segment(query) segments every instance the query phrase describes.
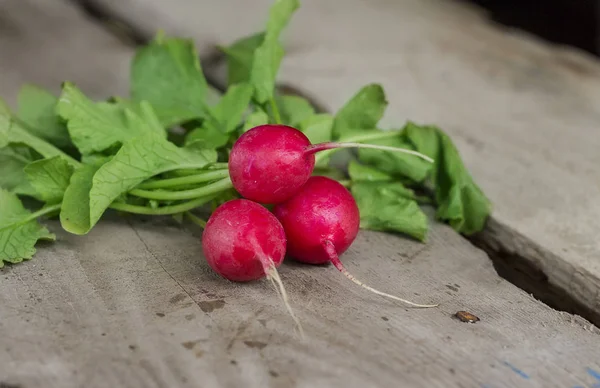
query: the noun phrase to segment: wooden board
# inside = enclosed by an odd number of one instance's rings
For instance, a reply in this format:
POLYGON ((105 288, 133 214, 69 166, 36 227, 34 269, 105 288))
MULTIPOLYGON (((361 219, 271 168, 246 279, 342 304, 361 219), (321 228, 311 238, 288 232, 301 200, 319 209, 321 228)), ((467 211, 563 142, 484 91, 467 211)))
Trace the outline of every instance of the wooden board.
MULTIPOLYGON (((575 311, 600 319, 600 243, 596 233, 600 228, 600 151, 600 137, 596 134, 600 119, 600 63, 580 52, 550 45, 491 24, 477 9, 458 2, 433 0, 372 1, 352 0, 304 0, 286 35, 287 52, 280 81, 308 94, 330 111, 335 111, 363 85, 376 81, 384 85, 390 104, 384 122, 387 127, 399 127, 407 120, 438 124, 453 137, 471 172, 495 204, 494 221, 477 242, 492 254, 501 256, 509 266, 528 267, 541 279, 542 286, 566 297, 566 302, 555 301, 561 308, 572 309, 574 301, 582 306, 575 311)), ((216 44, 225 44, 262 28, 271 0, 254 1, 249 8, 243 0, 224 0, 210 4, 178 0, 167 3, 157 0, 91 0, 150 36, 157 28, 195 38, 202 53, 210 54, 216 44)), ((529 283, 540 280, 529 278, 520 285, 533 290, 529 283)))
MULTIPOLYGON (((55 221, 48 225, 58 236, 57 243, 41 245, 35 260, 0 270, 0 386, 28 388, 115 387, 339 387, 561 387, 590 386, 598 381, 600 366, 598 329, 578 317, 553 310, 497 276, 488 257, 446 226, 435 224, 428 245, 381 233, 363 232, 342 260, 357 277, 381 289, 422 302, 440 302, 440 308, 426 310, 412 309, 370 294, 345 279, 332 267, 303 266, 287 262, 280 269, 294 308, 308 333, 304 342, 293 331, 293 324, 268 281, 234 285, 214 275, 202 258, 198 231, 185 229, 166 219, 147 222, 139 218, 122 218, 111 215, 98 224, 88 236, 67 235, 55 221), (463 309, 481 318, 474 324, 460 322, 452 316, 463 309)), ((47 48, 58 43, 48 31, 64 28, 88 42, 114 42, 109 36, 66 3, 37 0, 6 0, 0 4, 0 15, 14 15, 28 9, 22 17, 11 21, 20 31, 44 25, 47 33, 35 35, 44 40, 29 54, 41 63, 62 63, 51 55, 69 52, 69 44, 56 51, 47 48), (30 23, 27 14, 42 18, 51 14, 57 18, 30 23)), ((35 68, 14 63, 10 74, 26 82, 36 77, 45 85, 73 76, 57 65, 45 81, 35 68)), ((79 69, 112 68, 111 61, 88 64, 87 60, 101 61, 117 53, 95 58, 96 45, 75 45, 79 69)), ((126 88, 119 82, 126 77, 125 65, 120 72, 94 81, 98 89, 84 88, 86 92, 101 95, 126 88)), ((4 37, 0 48, 4 59, 22 56, 23 46, 4 37)), ((1 95, 14 98, 16 91, 5 86, 18 84, 2 76, 1 95)), ((131 52, 127 47, 115 47, 119 53, 131 52)))
POLYGON ((49 89, 58 94, 63 81, 68 80, 74 82, 83 89, 87 91, 95 98, 105 98, 114 94, 128 94, 128 71, 132 51, 113 36, 107 33, 102 26, 94 24, 88 16, 77 7, 65 5, 63 1, 39 1, 3 0, 0 4, 0 94, 11 106, 15 106, 19 88, 25 83, 32 83, 49 89))

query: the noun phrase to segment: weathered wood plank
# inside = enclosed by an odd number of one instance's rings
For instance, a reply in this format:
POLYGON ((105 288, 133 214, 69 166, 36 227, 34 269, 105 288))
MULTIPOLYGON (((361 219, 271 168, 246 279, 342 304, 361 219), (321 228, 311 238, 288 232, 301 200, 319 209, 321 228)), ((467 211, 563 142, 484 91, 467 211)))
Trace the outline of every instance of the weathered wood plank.
MULTIPOLYGON (((0 270, 0 381, 4 386, 17 385, 28 388, 115 387, 307 387, 320 386, 377 387, 400 386, 423 387, 569 387, 594 383, 593 370, 600 370, 598 330, 582 319, 550 309, 497 276, 487 256, 445 226, 436 223, 426 246, 400 237, 364 231, 342 260, 357 277, 384 290, 425 302, 442 302, 439 308, 427 310, 411 309, 371 295, 352 284, 331 267, 317 267, 286 264, 280 270, 294 306, 309 335, 304 342, 292 333, 293 324, 268 282, 235 285, 217 277, 203 260, 198 235, 164 220, 149 222, 112 216, 104 220, 87 236, 74 236, 63 232, 55 221, 48 224, 58 235, 58 242, 41 246, 35 260, 0 270), (458 310, 468 310, 482 319, 474 324, 462 323, 451 317, 458 310)), ((51 3, 60 11, 34 12, 33 8, 50 5, 43 0, 17 0, 0 3, 0 15, 14 15, 23 4, 35 16, 56 15, 54 23, 91 42, 111 41, 102 30, 79 21, 82 16, 62 2, 51 3)), ((26 82, 37 76, 40 84, 53 87, 55 80, 74 78, 58 65, 49 76, 37 74, 38 68, 21 66, 16 61, 2 79, 0 90, 13 98, 17 81, 5 79, 7 73, 26 82)), ((125 89, 126 66, 83 90, 101 97, 125 89)), ((95 46, 76 46, 81 77, 86 83, 84 69, 111 68, 111 62, 88 64, 117 54, 94 57, 95 46)), ((41 63, 57 63, 52 54, 68 52, 69 45, 56 52, 41 45, 29 54, 41 63)), ((0 51, 15 59, 24 47, 4 38, 0 51)), ((32 25, 24 15, 29 30, 40 24, 53 31, 52 23, 42 20, 32 25)), ((37 34, 48 46, 55 42, 51 34, 37 34)), ((125 46, 115 50, 130 55, 125 46)), ((21 22, 12 22, 22 30, 21 22)))
POLYGON ((304 342, 292 333, 293 324, 268 282, 237 285, 221 280, 203 261, 198 237, 171 224, 146 224, 116 219, 101 222, 87 237, 75 237, 62 232, 55 222, 51 225, 59 234, 59 242, 41 248, 35 261, 3 270, 0 286, 2 345, 0 356, 0 380, 32 387, 77 387, 126 386, 130 387, 307 386, 362 386, 467 387, 487 384, 492 387, 566 387, 594 382, 585 368, 600 369, 598 330, 578 318, 554 311, 497 277, 487 257, 446 227, 436 226, 427 246, 398 237, 365 231, 342 260, 358 277, 378 287, 425 302, 441 301, 441 308, 425 310, 407 308, 370 295, 348 281, 333 268, 285 265, 280 270, 294 307, 308 335, 304 342), (462 323, 451 317, 458 310, 469 310, 482 320, 474 324, 462 323))
MULTIPOLYGON (((305 0, 291 24, 287 38, 288 53, 283 64, 281 80, 307 93, 331 111, 335 111, 361 86, 371 82, 380 82, 385 86, 390 104, 384 123, 392 127, 401 125, 407 120, 438 124, 452 136, 474 176, 495 204, 494 221, 479 240, 486 249, 515 257, 542 273, 549 283, 597 314, 600 310, 600 249, 597 232, 600 228, 600 207, 596 198, 600 197, 600 152, 600 136, 596 135, 600 114, 600 63, 582 53, 543 43, 491 25, 477 10, 462 3, 434 0, 375 1, 305 0)), ((148 34, 153 34, 157 28, 195 38, 202 52, 209 53, 216 44, 226 44, 261 27, 271 0, 255 1, 250 8, 242 0, 225 0, 208 4, 180 0, 167 3, 157 0, 91 0, 148 34)))
POLYGON ((93 23, 79 8, 71 6, 62 1, 39 1, 3 0, 0 5, 0 92, 10 105, 14 106, 19 88, 25 83, 32 83, 49 89, 58 94, 62 82, 67 79, 77 84, 96 98, 105 98, 115 94, 126 95, 128 91, 128 71, 132 50, 108 33, 100 26, 93 23))

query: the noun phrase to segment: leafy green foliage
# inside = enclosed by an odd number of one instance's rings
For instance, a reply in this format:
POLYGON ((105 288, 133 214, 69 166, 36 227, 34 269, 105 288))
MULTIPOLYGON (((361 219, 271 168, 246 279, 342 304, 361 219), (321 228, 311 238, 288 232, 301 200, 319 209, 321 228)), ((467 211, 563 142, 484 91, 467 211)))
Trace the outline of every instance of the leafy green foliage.
POLYGON ((58 112, 63 119, 67 120, 68 129, 73 142, 83 155, 104 151, 116 144, 120 144, 129 139, 143 135, 160 135, 166 138, 166 133, 159 122, 150 104, 143 100, 135 110, 133 106, 125 107, 121 105, 104 102, 94 103, 89 99, 74 85, 70 83, 65 83, 57 108, 58 112))
POLYGON ((243 127, 242 131, 245 132, 257 126, 269 123, 269 117, 267 113, 260 109, 257 109, 248 116, 243 127))
POLYGON ((230 134, 240 125, 244 114, 247 110, 251 99, 253 90, 251 85, 246 83, 237 84, 231 85, 217 104, 210 109, 211 115, 217 123, 220 132, 230 134))
POLYGON ((299 123, 299 129, 308 137, 312 144, 327 142, 332 140, 332 132, 334 120, 333 116, 324 113, 322 114, 314 114, 306 117, 301 121, 299 123))
POLYGON ((167 171, 181 169, 203 168, 211 162, 210 154, 206 155, 203 153, 178 147, 160 137, 142 136, 126 142, 116 155, 98 169, 93 176, 92 183, 89 193, 89 225, 81 225, 72 233, 86 233, 93 227, 113 201, 145 180, 167 171))
POLYGON ((21 89, 18 96, 18 107, 17 116, 27 127, 32 134, 48 142, 61 149, 70 148, 72 145, 67 128, 56 113, 56 106, 58 102, 58 98, 51 93, 43 89, 33 85, 26 84, 21 89))
POLYGON ((286 95, 279 98, 277 102, 278 104, 283 122, 287 125, 295 127, 299 125, 304 121, 315 115, 315 109, 307 99, 297 96, 286 95))
POLYGON ((378 84, 369 84, 358 91, 336 114, 333 132, 336 139, 346 137, 356 133, 377 128, 377 124, 383 116, 388 104, 383 88, 378 84))
POLYGON ((31 259, 37 250, 34 247, 38 240, 54 240, 55 236, 44 227, 40 225, 28 210, 24 208, 21 202, 15 194, 11 193, 6 190, 0 189, 0 268, 4 266, 4 262, 14 263, 18 263, 26 259, 31 259))
POLYGON ((349 187, 360 208, 361 228, 405 234, 421 241, 427 240, 428 221, 418 204, 433 204, 437 209, 437 218, 448 223, 460 233, 471 234, 483 229, 492 205, 472 179, 449 136, 436 127, 409 123, 400 131, 383 131, 378 126, 388 104, 381 85, 371 83, 360 89, 335 115, 320 113, 303 97, 275 94, 275 83, 284 53, 281 35, 299 5, 297 0, 274 0, 263 32, 241 39, 222 49, 228 61, 228 88, 220 98, 208 87, 193 42, 159 33, 153 41, 138 50, 131 64, 130 97, 115 96, 105 101, 93 101, 72 83, 65 81, 59 98, 36 86, 25 85, 18 95, 18 110, 15 115, 0 99, 0 267, 6 262, 18 262, 33 257, 37 240, 55 237, 36 220, 40 217, 60 212, 61 227, 72 234, 87 234, 109 208, 136 214, 172 215, 182 222, 183 212, 210 203, 213 210, 221 203, 240 196, 231 186, 226 163, 233 144, 242 133, 258 125, 278 122, 298 128, 314 143, 337 141, 407 148, 426 154, 435 160, 434 165, 412 155, 370 149, 346 150, 351 159, 345 170, 329 160, 336 149, 318 152, 314 174, 329 176, 349 187), (19 197, 31 197, 45 204, 33 213, 24 207, 19 197))
POLYGON ((254 58, 254 52, 264 42, 265 33, 261 32, 241 39, 235 42, 230 46, 227 47, 219 46, 219 49, 226 55, 228 71, 228 85, 233 85, 238 83, 250 81, 250 75, 254 58))
POLYGON ((416 149, 436 160, 435 167, 432 173, 432 179, 435 190, 435 199, 438 207, 436 215, 440 219, 446 221, 457 231, 466 235, 470 235, 482 230, 492 210, 492 206, 490 201, 475 182, 464 165, 456 148, 448 135, 435 126, 418 126, 410 122, 405 129, 407 138, 412 142, 416 149))
POLYGON ((92 163, 86 164, 75 170, 70 180, 70 184, 67 188, 64 194, 60 217, 61 226, 68 232, 79 235, 86 234, 92 228, 90 206, 90 194, 93 184, 93 179, 98 169, 104 165, 110 158, 98 158, 92 163))
POLYGON ((168 127, 196 118, 203 117, 204 113, 203 109, 207 92, 207 84, 202 71, 197 51, 192 40, 166 37, 160 32, 151 43, 141 48, 137 51, 131 66, 131 94, 134 100, 139 102, 146 101, 152 104, 162 125, 168 127))
POLYGON ((65 159, 59 156, 38 160, 30 163, 23 168, 28 180, 40 199, 49 204, 55 204, 61 202, 65 191, 69 185, 69 182, 74 169, 65 159))
POLYGON ((36 159, 35 153, 29 147, 22 145, 10 145, 0 149, 0 187, 17 194, 33 197, 38 195, 27 179, 24 169, 27 165, 36 159))

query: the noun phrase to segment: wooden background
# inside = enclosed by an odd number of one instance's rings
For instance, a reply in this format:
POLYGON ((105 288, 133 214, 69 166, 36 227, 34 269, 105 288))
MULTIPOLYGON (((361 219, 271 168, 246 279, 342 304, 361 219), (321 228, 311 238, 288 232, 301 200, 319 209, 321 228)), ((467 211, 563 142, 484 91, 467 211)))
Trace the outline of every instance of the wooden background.
MULTIPOLYGON (((357 277, 383 290, 425 303, 440 302, 440 308, 426 310, 412 309, 365 293, 330 267, 310 267, 289 263, 280 270, 296 311, 309 336, 304 342, 293 331, 293 324, 268 282, 234 285, 213 274, 203 260, 197 230, 180 227, 166 220, 109 217, 84 238, 63 233, 55 222, 49 225, 60 237, 55 244, 41 246, 34 261, 0 270, 0 387, 345 387, 589 387, 600 382, 600 331, 587 319, 554 309, 527 294, 533 292, 557 308, 576 312, 597 323, 600 307, 599 178, 600 64, 581 52, 547 44, 489 23, 478 9, 449 1, 421 0, 377 1, 341 0, 306 0, 290 26, 280 82, 310 96, 328 110, 336 110, 363 84, 381 81, 391 103, 384 121, 392 128, 408 119, 439 124, 454 138, 471 172, 495 204, 494 220, 474 241, 483 251, 442 224, 434 224, 428 244, 379 233, 363 232, 342 260, 357 277), (452 318, 459 310, 467 310, 482 319, 473 325, 452 318), (527 292, 500 277, 494 265, 502 272, 527 292)), ((95 18, 77 3, 64 0, 3 0, 0 4, 0 95, 13 105, 21 83, 32 82, 58 92, 62 80, 74 81, 95 98, 127 93, 128 68, 135 40, 150 37, 157 28, 196 39, 203 60, 214 55, 214 47, 260 29, 270 1, 221 0, 212 2, 140 0, 94 0, 95 18)), ((220 62, 204 60, 203 66, 217 84, 223 80, 220 62)))

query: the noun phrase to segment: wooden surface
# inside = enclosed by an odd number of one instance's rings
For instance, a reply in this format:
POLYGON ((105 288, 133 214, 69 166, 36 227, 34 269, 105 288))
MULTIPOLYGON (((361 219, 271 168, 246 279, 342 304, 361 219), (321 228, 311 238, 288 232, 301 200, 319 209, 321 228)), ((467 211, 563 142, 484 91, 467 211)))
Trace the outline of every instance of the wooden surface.
MULTIPOLYGON (((495 204, 494 221, 478 241, 490 252, 518 262, 516 267, 529 267, 558 292, 568 297, 561 307, 569 309, 569 299, 578 300, 591 316, 600 313, 600 201, 600 137, 597 132, 600 121, 600 63, 582 53, 546 44, 490 24, 481 12, 462 3, 444 0, 379 0, 367 2, 360 0, 304 0, 287 33, 287 51, 281 74, 281 82, 292 86, 311 96, 330 111, 335 111, 363 85, 378 81, 384 86, 390 103, 384 122, 389 127, 399 127, 407 120, 438 124, 452 136, 473 175, 495 204)), ((216 44, 225 44, 262 28, 271 0, 254 1, 249 8, 244 0, 222 0, 212 3, 178 0, 167 3, 160 0, 91 0, 116 17, 126 21, 150 37, 158 28, 192 37, 197 41, 201 52, 209 55, 216 44)))
MULTIPOLYGON (((600 331, 579 317, 553 310, 497 276, 488 257, 445 225, 434 224, 429 244, 424 245, 399 237, 364 231, 342 260, 357 277, 379 288, 421 302, 440 302, 439 309, 413 309, 370 295, 347 280, 332 267, 315 267, 287 263, 280 268, 294 308, 308 333, 304 342, 293 332, 293 324, 268 282, 232 284, 214 275, 202 257, 198 233, 164 220, 145 222, 141 219, 110 216, 85 237, 64 233, 55 221, 48 224, 58 236, 58 242, 41 246, 35 260, 0 270, 0 387, 38 388, 105 387, 427 387, 592 387, 600 375, 600 331), (452 317, 459 310, 469 311, 481 319, 476 324, 464 323, 452 317)), ((36 39, 36 44, 22 45, 23 37, 0 32, 1 95, 13 101, 20 82, 33 80, 51 87, 59 80, 81 77, 86 93, 104 95, 126 90, 127 68, 124 64, 132 49, 121 45, 68 4, 55 0, 4 0, 0 5, 1 23, 36 39), (57 40, 52 31, 68 31, 90 45, 57 40), (34 58, 40 66, 22 64, 16 58, 34 58), (33 24, 27 15, 39 18, 33 24), (43 25, 44 32, 32 31, 43 25)))

